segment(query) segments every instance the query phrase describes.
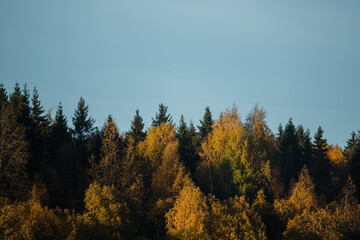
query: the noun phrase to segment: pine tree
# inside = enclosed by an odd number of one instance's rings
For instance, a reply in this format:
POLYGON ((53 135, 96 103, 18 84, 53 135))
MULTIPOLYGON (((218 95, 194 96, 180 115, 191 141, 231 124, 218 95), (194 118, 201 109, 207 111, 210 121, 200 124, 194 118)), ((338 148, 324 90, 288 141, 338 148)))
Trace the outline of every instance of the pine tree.
POLYGON ((76 139, 80 143, 85 141, 87 137, 91 134, 94 129, 93 126, 95 120, 88 116, 88 105, 85 104, 85 100, 81 97, 80 98, 77 108, 72 119, 72 120, 74 127, 73 132, 76 139))
POLYGON ((352 178, 358 189, 360 189, 360 130, 357 135, 353 132, 351 137, 348 141, 348 144, 346 148, 346 154, 348 159, 349 165, 349 170, 352 178))
POLYGON ((45 136, 47 132, 47 128, 48 126, 46 116, 44 113, 45 111, 41 105, 38 92, 36 88, 34 88, 33 92, 31 112, 31 116, 34 127, 34 133, 32 133, 36 136, 41 136, 45 137, 45 136))
POLYGON ((312 149, 313 147, 311 142, 310 133, 309 129, 308 129, 305 131, 301 124, 297 127, 296 134, 298 139, 299 147, 299 163, 298 167, 301 168, 305 165, 309 166, 312 160, 312 149))
POLYGON ((193 144, 193 137, 190 132, 184 119, 183 115, 181 115, 179 126, 177 129, 176 134, 177 139, 178 137, 179 143, 179 148, 180 158, 184 163, 187 169, 191 171, 191 173, 194 173, 195 167, 194 159, 196 152, 196 150, 193 144))
POLYGON ((326 139, 323 138, 323 132, 324 132, 320 126, 319 125, 317 132, 315 133, 314 140, 314 156, 313 161, 311 165, 311 172, 314 179, 315 184, 318 191, 323 194, 325 193, 329 193, 330 189, 329 190, 330 184, 330 162, 327 156, 327 151, 328 147, 326 139))
POLYGON ((212 129, 213 121, 209 106, 208 108, 207 106, 205 109, 204 117, 203 115, 203 120, 200 120, 200 126, 198 126, 199 130, 199 135, 202 141, 210 132, 211 132, 213 128, 212 129))
POLYGON ((167 114, 167 109, 169 108, 162 103, 159 106, 158 114, 157 112, 154 120, 154 118, 151 119, 153 120, 152 125, 154 126, 158 126, 162 123, 166 124, 167 123, 171 121, 172 121, 172 116, 171 118, 170 114, 167 114))
POLYGON ((127 132, 127 136, 131 136, 133 140, 135 145, 137 145, 139 142, 144 140, 146 136, 146 132, 143 131, 144 127, 143 119, 142 118, 139 114, 139 110, 137 108, 136 113, 131 123, 131 127, 129 132, 127 132))
POLYGON ((8 98, 6 90, 4 87, 3 83, 0 83, 0 112, 1 114, 1 110, 7 106, 8 102, 8 98))
POLYGON ((278 140, 279 160, 280 175, 282 176, 283 182, 289 186, 290 180, 296 178, 298 172, 300 172, 301 168, 299 164, 299 147, 294 124, 293 123, 291 118, 286 126, 282 134, 279 130, 280 134, 278 140))
POLYGON ((56 142, 56 145, 60 145, 70 140, 69 131, 67 124, 67 120, 63 113, 63 108, 61 102, 60 102, 57 108, 56 114, 52 125, 51 134, 52 140, 56 142))

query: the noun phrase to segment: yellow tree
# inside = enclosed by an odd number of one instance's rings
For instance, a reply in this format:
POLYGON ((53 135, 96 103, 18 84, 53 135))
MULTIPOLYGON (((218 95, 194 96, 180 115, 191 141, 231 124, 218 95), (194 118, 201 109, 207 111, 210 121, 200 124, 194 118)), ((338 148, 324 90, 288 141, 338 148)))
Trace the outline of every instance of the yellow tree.
POLYGON ((168 143, 175 142, 177 141, 174 133, 175 129, 174 126, 171 122, 166 124, 162 123, 158 126, 153 126, 149 129, 145 140, 139 143, 139 151, 142 156, 149 162, 153 170, 158 168, 161 163, 163 153, 168 143))
POLYGON ((309 210, 308 211, 316 209, 318 206, 318 200, 314 188, 315 187, 309 174, 308 169, 304 166, 301 171, 298 178, 298 183, 297 181, 292 189, 290 197, 287 199, 275 200, 274 204, 274 208, 283 219, 288 219, 300 214, 305 210, 309 210))
POLYGON ((3 106, 3 108, 0 113, 0 195, 14 199, 24 197, 24 192, 28 191, 28 179, 26 171, 26 167, 28 158, 28 144, 25 139, 25 129, 17 123, 15 113, 8 107, 3 106))
MULTIPOLYGON (((168 143, 165 149, 163 154, 161 163, 159 167, 153 172, 152 176, 152 184, 151 184, 153 195, 152 194, 153 202, 153 207, 149 214, 157 229, 165 230, 165 213, 169 211, 170 208, 172 208, 176 198, 179 194, 183 188, 185 186, 191 183, 191 180, 189 176, 185 171, 185 168, 179 160, 180 159, 178 151, 178 141, 168 143)), ((161 232, 156 234, 163 234, 161 232)))
POLYGON ((128 226, 129 222, 128 218, 129 210, 125 202, 122 198, 120 192, 113 186, 101 186, 98 182, 93 182, 89 187, 86 192, 85 197, 85 212, 82 218, 83 225, 87 226, 88 230, 93 230, 88 234, 93 235, 100 239, 105 236, 111 239, 120 239, 121 234, 125 231, 128 226))
POLYGON ((102 142, 101 149, 101 158, 99 162, 95 162, 93 155, 90 159, 90 165, 89 173, 93 178, 96 181, 102 184, 106 185, 117 184, 118 178, 120 171, 120 158, 119 137, 118 128, 110 116, 104 127, 103 132, 102 142))
POLYGON ((273 135, 266 122, 266 114, 265 110, 256 105, 252 110, 247 117, 244 125, 247 144, 248 161, 254 171, 256 176, 256 180, 257 184, 263 186, 269 183, 270 179, 270 161, 275 151, 275 140, 273 135))
POLYGON ((205 223, 207 216, 207 207, 204 195, 203 194, 198 187, 194 186, 194 184, 189 184, 182 189, 179 195, 176 199, 174 206, 166 215, 166 220, 167 224, 166 227, 170 236, 177 239, 204 239, 206 235, 205 228, 205 223))
POLYGON ((209 196, 208 201, 210 206, 209 209, 209 215, 207 225, 207 231, 209 235, 210 239, 257 239, 266 239, 265 232, 265 226, 262 222, 260 217, 248 204, 243 196, 239 197, 231 198, 222 202, 221 202, 213 196, 209 196))
POLYGON ((202 159, 197 170, 200 183, 205 192, 210 193, 214 193, 217 197, 226 198, 238 194, 247 196, 252 189, 253 172, 247 159, 248 156, 246 150, 247 143, 245 137, 243 125, 237 112, 237 108, 235 106, 231 109, 221 114, 220 119, 214 122, 213 130, 202 144, 202 151, 200 155, 202 159))

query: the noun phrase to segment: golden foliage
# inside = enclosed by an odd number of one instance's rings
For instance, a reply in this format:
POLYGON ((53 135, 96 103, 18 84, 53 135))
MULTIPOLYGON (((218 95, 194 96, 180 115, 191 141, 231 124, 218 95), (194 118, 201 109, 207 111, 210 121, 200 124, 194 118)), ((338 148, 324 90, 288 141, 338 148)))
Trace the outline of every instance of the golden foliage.
POLYGON ((347 160, 345 156, 343 151, 342 151, 341 147, 336 144, 337 145, 329 145, 327 151, 327 155, 329 159, 332 164, 333 165, 337 167, 345 167, 347 164, 347 160))
POLYGON ((210 207, 210 210, 208 222, 208 233, 211 239, 266 239, 265 232, 265 226, 262 222, 260 216, 254 211, 250 207, 243 196, 239 197, 231 198, 223 202, 221 202, 212 196, 211 195, 208 199, 210 207))
POLYGON ((176 200, 174 207, 166 214, 166 219, 167 223, 166 227, 169 235, 177 239, 203 239, 205 236, 205 223, 207 215, 207 208, 204 196, 198 187, 194 186, 193 184, 189 184, 183 188, 176 200))
POLYGON ((139 143, 139 149, 140 155, 144 157, 148 161, 149 161, 153 169, 155 169, 160 166, 163 154, 166 147, 169 143, 177 141, 174 132, 175 129, 173 123, 166 123, 168 124, 161 123, 158 127, 152 126, 149 130, 146 139, 142 142, 139 143))
POLYGON ((286 219, 293 216, 300 214, 305 210, 312 210, 318 208, 318 200, 316 194, 314 190, 314 185, 312 181, 308 171, 304 166, 299 175, 298 182, 294 186, 291 191, 291 196, 287 199, 275 200, 274 205, 275 210, 277 211, 279 215, 286 219))

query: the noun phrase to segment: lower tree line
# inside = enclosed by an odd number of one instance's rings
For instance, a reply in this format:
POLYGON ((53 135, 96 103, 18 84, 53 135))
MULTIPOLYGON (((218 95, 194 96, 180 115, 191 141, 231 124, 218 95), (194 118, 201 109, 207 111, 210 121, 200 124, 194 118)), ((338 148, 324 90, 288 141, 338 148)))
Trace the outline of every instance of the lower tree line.
POLYGON ((186 122, 182 115, 178 127, 173 123, 165 105, 161 103, 149 130, 145 131, 142 117, 137 109, 129 131, 121 133, 112 117, 108 118, 101 129, 94 128, 94 121, 89 114, 89 107, 81 97, 72 119, 73 129, 69 127, 60 102, 54 118, 43 109, 37 89, 33 90, 31 99, 26 85, 21 89, 17 83, 12 93, 8 94, 4 87, 0 84, 0 238, 5 239, 284 239, 360 239, 360 206, 358 202, 360 181, 360 133, 352 133, 344 150, 337 145, 329 145, 323 135, 324 131, 320 126, 312 139, 309 130, 293 124, 292 119, 274 135, 267 125, 265 110, 256 105, 244 120, 240 118, 236 106, 222 113, 218 120, 213 120, 210 110, 207 106, 199 126, 186 122))

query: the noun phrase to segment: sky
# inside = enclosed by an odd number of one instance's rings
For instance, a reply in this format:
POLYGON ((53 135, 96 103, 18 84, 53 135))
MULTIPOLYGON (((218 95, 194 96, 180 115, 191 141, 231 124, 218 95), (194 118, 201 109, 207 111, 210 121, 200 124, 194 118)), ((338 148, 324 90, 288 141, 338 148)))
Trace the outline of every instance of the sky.
POLYGON ((353 0, 343 1, 322 0, 286 1, 229 0, 225 1, 201 0, 184 0, 180 1, 164 0, 141 1, 107 0, 100 1, 84 0, 64 0, 60 1, 36 0, 0 0, 0 79, 10 94, 16 82, 22 85, 26 83, 30 89, 37 87, 43 107, 55 114, 57 105, 61 101, 70 126, 73 113, 81 95, 89 106, 89 113, 96 121, 96 126, 102 127, 109 113, 113 116, 120 130, 127 131, 137 108, 144 120, 146 127, 150 126, 160 103, 164 103, 177 124, 182 113, 188 123, 191 119, 197 126, 204 113, 205 107, 209 106, 214 118, 218 118, 219 114, 236 104, 243 121, 256 103, 264 107, 267 112, 267 123, 275 134, 280 123, 284 126, 291 117, 295 125, 301 124, 310 129, 312 137, 320 124, 329 143, 344 146, 352 131, 360 130, 360 1, 353 0))

